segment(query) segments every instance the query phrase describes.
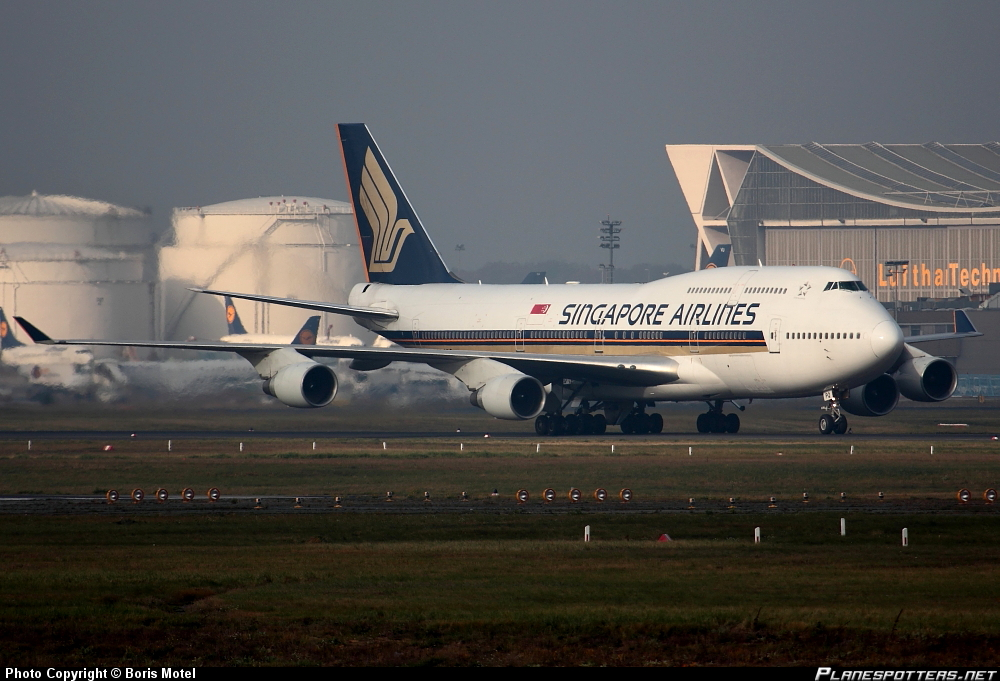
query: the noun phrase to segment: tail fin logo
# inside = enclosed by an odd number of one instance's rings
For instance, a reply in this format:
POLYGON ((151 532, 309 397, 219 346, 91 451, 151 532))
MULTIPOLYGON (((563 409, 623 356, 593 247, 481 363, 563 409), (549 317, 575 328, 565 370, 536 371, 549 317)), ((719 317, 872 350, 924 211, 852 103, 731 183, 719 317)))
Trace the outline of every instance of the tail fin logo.
POLYGON ((232 324, 236 317, 236 313, 235 308, 232 304, 226 306, 226 318, 228 323, 232 324))
POLYGON ((6 320, 0 320, 0 338, 6 338, 8 334, 9 330, 6 320))
POLYGON ((414 231, 407 219, 397 219, 397 199, 371 148, 368 147, 360 184, 359 201, 372 228, 374 237, 371 249, 369 267, 369 272, 390 272, 394 270, 404 242, 414 231))

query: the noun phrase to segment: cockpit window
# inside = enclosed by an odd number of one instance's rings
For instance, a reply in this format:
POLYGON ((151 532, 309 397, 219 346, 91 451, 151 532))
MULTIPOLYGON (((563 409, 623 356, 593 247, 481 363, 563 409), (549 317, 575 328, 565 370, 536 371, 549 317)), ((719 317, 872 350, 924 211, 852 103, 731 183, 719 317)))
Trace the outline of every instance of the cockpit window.
POLYGON ((824 289, 824 291, 839 289, 841 290, 860 291, 867 291, 867 289, 863 282, 854 280, 855 281, 851 281, 829 282, 824 289))

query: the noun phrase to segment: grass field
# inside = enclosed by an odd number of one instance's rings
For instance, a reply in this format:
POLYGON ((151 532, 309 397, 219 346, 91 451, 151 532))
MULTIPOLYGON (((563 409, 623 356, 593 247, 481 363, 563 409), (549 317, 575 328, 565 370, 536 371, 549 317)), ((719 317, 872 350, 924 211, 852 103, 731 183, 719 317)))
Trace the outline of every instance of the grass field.
MULTIPOLYGON (((167 489, 220 487, 225 495, 335 495, 376 499, 392 488, 402 509, 430 491, 434 499, 455 499, 463 489, 474 497, 464 512, 437 513, 344 509, 282 514, 201 502, 201 512, 175 513, 166 506, 121 504, 98 514, 21 514, 7 504, 0 520, 0 655, 8 665, 817 665, 988 666, 1000 663, 1000 512, 980 501, 983 488, 998 487, 1000 444, 991 440, 936 442, 933 457, 926 440, 810 439, 743 443, 682 436, 651 441, 609 440, 546 440, 536 454, 534 439, 416 440, 334 440, 254 438, 240 454, 235 438, 174 441, 171 453, 159 439, 123 438, 105 453, 102 441, 60 439, 0 441, 0 493, 92 494, 111 488, 167 489), (638 502, 782 498, 786 508, 773 514, 736 510, 619 513, 616 505, 541 506, 537 495, 548 485, 557 490, 632 487, 638 502), (886 493, 884 506, 836 508, 841 490, 854 499, 886 493), (508 500, 521 486, 532 491, 531 513, 508 500), (953 503, 959 486, 974 491, 969 507, 953 503), (826 510, 798 502, 804 490, 826 510), (506 502, 492 505, 487 496, 499 488, 506 502), (900 546, 901 528, 908 528, 911 546, 900 546), (583 525, 591 525, 593 542, 583 543, 583 525), (917 512, 928 499, 940 512, 917 512), (839 535, 839 518, 846 517, 848 536, 839 535), (762 528, 762 544, 753 544, 754 527, 762 528), (665 532, 673 542, 655 542, 665 532)), ((193 415, 143 414, 144 423, 187 422, 193 415)), ((948 412, 921 411, 915 421, 955 422, 948 412)), ((780 417, 793 425, 814 415, 793 411, 780 417)), ((972 408, 986 433, 990 411, 972 408)))

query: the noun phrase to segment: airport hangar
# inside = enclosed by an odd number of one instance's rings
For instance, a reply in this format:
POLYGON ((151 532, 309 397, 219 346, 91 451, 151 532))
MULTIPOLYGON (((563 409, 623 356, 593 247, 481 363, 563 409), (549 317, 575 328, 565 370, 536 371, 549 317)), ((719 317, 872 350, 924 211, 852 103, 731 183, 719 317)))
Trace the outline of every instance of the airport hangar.
POLYGON ((952 360, 959 372, 958 396, 1000 396, 1000 239, 1000 143, 981 144, 871 144, 665 145, 697 230, 696 268, 700 269, 719 245, 731 244, 730 265, 825 265, 839 267, 855 272, 883 304, 893 311, 907 336, 952 331, 954 308, 974 309, 970 316, 985 337, 922 344, 921 349, 952 360))

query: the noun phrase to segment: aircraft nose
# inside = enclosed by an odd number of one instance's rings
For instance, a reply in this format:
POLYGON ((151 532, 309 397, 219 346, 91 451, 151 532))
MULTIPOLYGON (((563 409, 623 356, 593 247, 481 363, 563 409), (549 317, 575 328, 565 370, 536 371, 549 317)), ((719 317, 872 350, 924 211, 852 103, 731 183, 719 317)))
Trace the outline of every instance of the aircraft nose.
POLYGON ((874 353, 878 359, 894 359, 902 349, 903 343, 903 335, 898 325, 894 321, 886 320, 879 323, 873 330, 870 337, 871 346, 874 353))

